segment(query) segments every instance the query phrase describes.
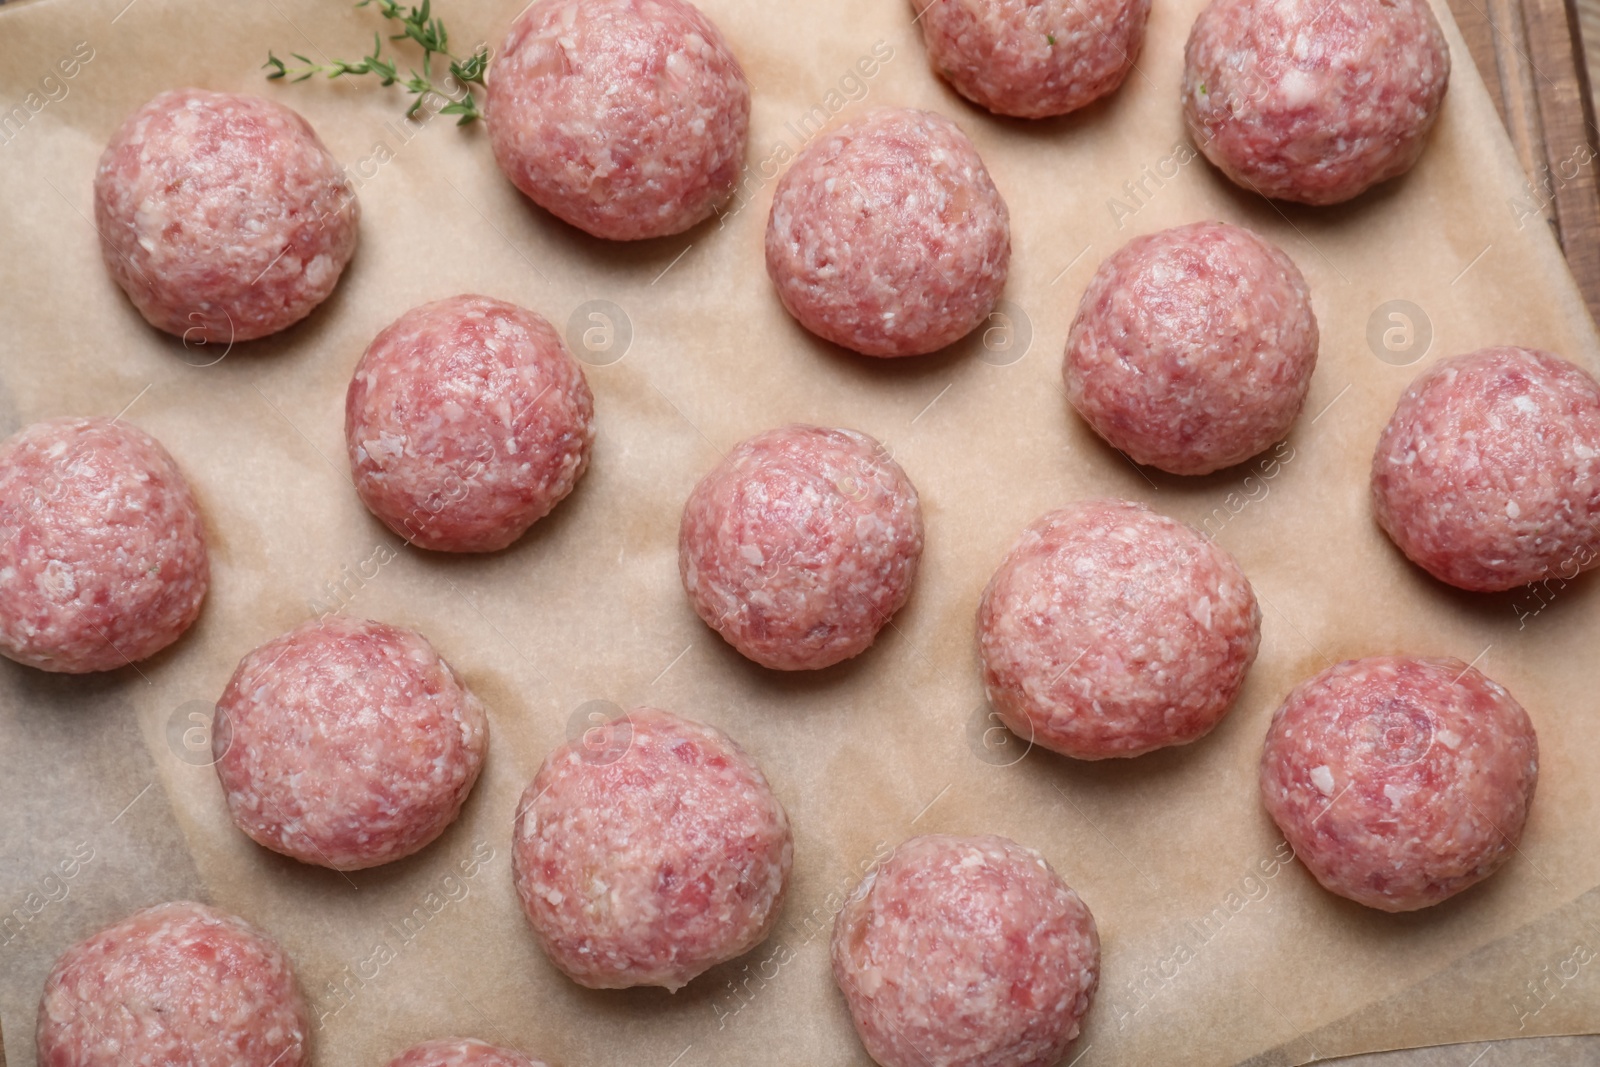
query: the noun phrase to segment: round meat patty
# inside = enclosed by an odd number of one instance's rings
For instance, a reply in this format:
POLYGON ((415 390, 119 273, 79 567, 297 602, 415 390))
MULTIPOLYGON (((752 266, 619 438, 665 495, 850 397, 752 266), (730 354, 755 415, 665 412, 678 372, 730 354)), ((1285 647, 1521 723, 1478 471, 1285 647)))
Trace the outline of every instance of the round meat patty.
POLYGON ((167 451, 148 434, 118 419, 66 418, 36 423, 0 444, 0 655, 49 672, 80 673, 115 669, 151 656, 176 641, 198 617, 209 583, 209 563, 202 519, 189 485, 167 451))
POLYGON ((413 308, 376 336, 355 370, 346 395, 345 434, 354 483, 363 502, 391 530, 417 546, 440 551, 485 552, 506 548, 571 492, 587 465, 594 433, 593 398, 581 368, 548 321, 531 311, 488 297, 464 295, 413 308))
POLYGON ((1427 0, 1212 0, 1197 19, 1188 38, 1182 94, 1184 115, 1192 139, 1209 160, 1240 186, 1268 197, 1319 205, 1342 202, 1410 169, 1419 158, 1444 97, 1450 73, 1449 48, 1427 0))
POLYGON ((424 637, 415 632, 371 621, 331 615, 311 621, 255 649, 243 658, 216 707, 212 750, 232 820, 258 844, 303 862, 346 871, 371 867, 411 855, 435 840, 456 818, 481 769, 488 744, 488 721, 482 705, 424 637))
POLYGON ((880 107, 838 127, 803 150, 777 185, 766 234, 766 266, 785 308, 811 333, 856 352, 881 357, 926 354, 950 345, 986 321, 997 304, 1006 281, 1011 250, 1008 209, 971 142, 952 121, 927 111, 880 107))
POLYGON ((1137 462, 1182 475, 1204 474, 1245 461, 1283 438, 1303 408, 1317 359, 1319 332, 1305 280, 1288 255, 1248 230, 1221 223, 1203 221, 1136 238, 1102 262, 1083 296, 1065 348, 1064 378, 1068 402, 1105 440, 1137 462))
POLYGON ((1098 983, 1100 944, 1091 911, 1038 852, 1001 837, 930 835, 909 839, 860 884, 835 919, 831 945, 832 969, 866 1051, 882 1067, 925 1067, 929 1064, 1035 1067, 1058 1064, 1078 1035, 1098 983))
POLYGON ((516 19, 490 67, 486 107, 492 146, 501 169, 526 196, 564 221, 602 239, 631 240, 679 233, 710 217, 733 193, 743 168, 750 112, 750 85, 722 34, 698 9, 683 0, 537 0, 516 19))
POLYGON ((1538 742, 1527 714, 1505 689, 1456 659, 1395 656, 1346 661, 1320 673, 1294 689, 1272 719, 1260 765, 1260 787, 1267 810, 1307 869, 1329 891, 1376 909, 1397 913, 1432 906, 1487 878, 1509 860, 1520 841, 1538 778, 1538 742))
POLYGON ((695 488, 684 508, 679 537, 679 572, 695 612, 746 657, 766 667, 785 670, 819 669, 861 654, 908 599, 923 549, 923 525, 918 494, 905 473, 875 439, 855 431, 795 425, 762 433, 739 444, 695 488))
POLYGON ((1145 0, 911 0, 928 52, 930 66, 966 98, 998 114, 1026 118, 1041 118, 1069 113, 1117 90, 1141 52, 1151 4, 1145 0))
POLYGON ((722 731, 657 709, 641 707, 600 726, 604 744, 578 739, 551 752, 522 796, 515 825, 512 857, 516 888, 532 928, 551 962, 578 984, 590 988, 660 986, 675 991, 712 966, 740 956, 764 940, 778 918, 792 864, 792 836, 788 819, 757 765, 722 731))
POLYGON ((1135 756, 1166 746, 1186 744, 1206 734, 1228 713, 1259 646, 1261 614, 1249 582, 1230 555, 1189 527, 1133 502, 1104 499, 1082 502, 1050 513, 1028 526, 985 588, 977 616, 979 648, 987 697, 1003 723, 1022 738, 1080 760, 1135 756))
POLYGON ((285 953, 271 940, 237 917, 196 902, 172 902, 146 908, 75 945, 61 956, 47 978, 37 1017, 36 1038, 38 1067, 127 1067, 136 1063, 189 1067, 302 1067, 309 1062, 307 1010, 285 953))
POLYGON ((477 1039, 446 1038, 426 1041, 413 1046, 392 1059, 386 1067, 548 1067, 541 1061, 534 1060, 514 1050, 489 1044, 477 1039))
POLYGON ((1407 557, 1443 582, 1472 591, 1501 591, 1552 577, 1569 580, 1600 562, 1600 384, 1584 370, 1546 351, 1498 346, 1440 361, 1410 384, 1379 440, 1372 464, 1372 497, 1377 521, 1407 557))
POLYGON ((160 94, 124 121, 102 155, 95 181, 95 213, 105 262, 113 278, 149 323, 190 343, 228 343, 262 337, 299 322, 330 295, 357 245, 359 205, 346 175, 306 121, 288 107, 254 96, 185 89, 160 94))

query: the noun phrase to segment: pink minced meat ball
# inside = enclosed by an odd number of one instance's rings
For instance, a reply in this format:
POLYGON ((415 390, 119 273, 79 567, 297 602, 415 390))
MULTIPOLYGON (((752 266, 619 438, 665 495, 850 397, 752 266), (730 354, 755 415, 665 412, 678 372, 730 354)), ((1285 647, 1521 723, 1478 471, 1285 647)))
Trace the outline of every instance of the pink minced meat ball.
POLYGON ((777 185, 765 239, 766 268, 786 309, 811 333, 856 352, 883 357, 927 354, 954 343, 987 320, 999 300, 1007 278, 1011 246, 1008 209, 972 143, 956 125, 942 116, 912 108, 874 109, 822 136, 799 155, 777 185))
POLYGON ((765 939, 778 918, 792 864, 792 835, 788 818, 755 762, 721 730, 657 709, 641 707, 596 728, 603 736, 597 744, 589 735, 558 747, 548 756, 521 798, 515 823, 512 858, 516 888, 535 935, 553 964, 579 985, 604 989, 657 985, 675 991, 711 967, 744 954, 765 939))
POLYGON ((0 654, 26 665, 53 672, 82 673, 116 669, 150 656, 176 641, 198 617, 209 583, 209 561, 202 519, 188 483, 166 450, 148 434, 118 419, 66 418, 37 423, 0 443, 0 654))
POLYGON ((413 854, 432 842, 455 820, 482 767, 488 743, 488 722, 483 706, 425 638, 415 632, 371 621, 331 615, 309 622, 251 651, 240 663, 216 707, 213 738, 216 767, 234 823, 258 844, 303 862, 345 871, 373 867, 413 854))
POLYGON ((135 1064, 182 1065, 186 1067, 304 1067, 308 1062, 308 1014, 287 957, 274 942, 237 917, 197 902, 172 902, 146 908, 76 944, 59 958, 46 981, 37 1017, 36 1038, 38 1067, 128 1067, 135 1064))
POLYGON ((1444 97, 1450 72, 1449 48, 1427 0, 1212 0, 1195 22, 1188 39, 1181 99, 1191 138, 1209 160, 1240 186, 1268 197, 1319 205, 1342 202, 1410 169, 1421 154, 1444 97))
POLYGON ((587 466, 594 434, 592 395, 582 370, 547 319, 515 305, 483 296, 463 295, 414 308, 378 334, 358 364, 346 394, 345 434, 354 484, 363 502, 389 529, 416 546, 439 551, 485 552, 506 548, 571 492, 587 466))
POLYGON ((1283 438, 1304 406, 1317 358, 1319 332, 1305 280, 1288 255, 1248 230, 1222 223, 1199 222, 1135 238, 1101 263, 1082 298, 1068 338, 1063 376, 1069 403, 1105 440, 1137 462, 1180 475, 1205 474, 1247 460, 1283 438))
POLYGON ((1546 351, 1498 346, 1441 361, 1410 384, 1381 436, 1372 462, 1372 499, 1377 521, 1408 558, 1442 581, 1471 591, 1500 591, 1547 579, 1569 580, 1600 562, 1600 385, 1588 372, 1546 351))
POLYGON ((1512 857, 1521 838, 1538 777, 1538 742, 1528 715, 1505 689, 1457 659, 1392 656, 1341 662, 1298 686, 1274 715, 1260 763, 1260 787, 1265 807, 1307 870, 1329 891, 1376 909, 1400 913, 1434 905, 1487 878, 1512 857))
POLYGON ((497 1046, 475 1039, 446 1038, 426 1041, 413 1046, 391 1060, 386 1067, 548 1067, 542 1061, 534 1060, 514 1050, 497 1046))
POLYGON ((881 1067, 926 1067, 930 1064, 994 1067, 1042 1067, 1062 1062, 1079 1031, 1098 984, 1100 945, 1091 911, 1038 852, 1002 837, 930 835, 908 839, 859 885, 836 918, 831 943, 832 969, 866 1051, 881 1067))
POLYGON ((1117 90, 1133 67, 1142 48, 1151 0, 911 0, 928 52, 930 66, 966 98, 995 113, 1022 118, 1041 118, 1069 113, 1117 90))
POLYGON ((490 139, 501 170, 534 202, 572 225, 600 238, 631 240, 681 233, 711 216, 733 194, 744 165, 750 110, 750 87, 724 36, 702 12, 683 0, 537 0, 516 19, 489 71, 487 109, 490 139))
POLYGON ((244 341, 275 333, 303 319, 332 293, 357 244, 359 204, 345 173, 301 115, 279 104, 254 96, 185 89, 160 94, 125 120, 102 155, 95 181, 95 214, 105 261, 112 276, 149 323, 192 344, 244 341))
POLYGON ((1049 513, 1029 526, 1007 555, 983 593, 978 614, 978 640, 987 697, 1003 723, 1023 739, 1080 760, 1135 756, 1163 747, 1190 743, 1209 732, 1228 712, 1258 651, 1261 614, 1249 583, 1232 556, 1191 528, 1130 501, 1103 499, 1083 502, 1049 513))
POLYGON ((695 612, 744 656, 764 666, 786 671, 827 667, 864 652, 909 597, 924 546, 919 496, 905 473, 875 439, 855 431, 794 425, 765 432, 740 443, 698 484, 684 507, 679 538, 679 572, 695 612))

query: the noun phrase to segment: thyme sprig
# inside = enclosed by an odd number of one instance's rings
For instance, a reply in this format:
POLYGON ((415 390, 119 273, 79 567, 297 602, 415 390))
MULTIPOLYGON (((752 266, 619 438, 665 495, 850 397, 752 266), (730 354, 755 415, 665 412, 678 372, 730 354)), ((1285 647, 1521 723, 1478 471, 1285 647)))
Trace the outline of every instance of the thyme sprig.
POLYGON ((469 56, 459 57, 450 52, 448 32, 442 20, 431 13, 431 0, 422 0, 420 6, 406 7, 397 0, 358 0, 357 7, 376 6, 383 18, 397 23, 401 31, 387 38, 394 42, 410 40, 423 51, 421 72, 411 67, 403 77, 395 60, 383 57, 383 36, 375 30, 373 51, 358 61, 335 59, 328 63, 317 63, 299 52, 290 55, 302 65, 293 67, 270 51, 265 67, 268 80, 287 79, 298 83, 321 73, 329 78, 376 75, 384 87, 399 84, 415 98, 405 113, 407 118, 416 118, 430 93, 449 101, 439 112, 458 116, 458 125, 465 125, 483 117, 472 86, 483 87, 489 58, 487 46, 481 45, 469 56), (433 65, 435 55, 448 61, 448 70, 461 94, 446 91, 434 82, 433 65))

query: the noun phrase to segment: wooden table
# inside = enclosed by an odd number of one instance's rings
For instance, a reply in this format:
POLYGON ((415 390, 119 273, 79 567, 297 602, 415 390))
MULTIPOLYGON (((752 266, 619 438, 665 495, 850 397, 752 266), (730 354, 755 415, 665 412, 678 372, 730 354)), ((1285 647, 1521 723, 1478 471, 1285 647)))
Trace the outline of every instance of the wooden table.
POLYGON ((1532 202, 1543 205, 1543 212, 1565 253, 1592 315, 1600 322, 1600 144, 1577 4, 1588 0, 1449 0, 1449 5, 1530 180, 1532 202))
MULTIPOLYGON (((1530 198, 1538 205, 1564 251, 1593 317, 1600 322, 1600 141, 1576 0, 1447 0, 1530 180, 1530 198)), ((1600 1067, 1600 1036, 1571 1038, 1533 1039, 1416 1049, 1328 1061, 1341 1067, 1600 1067)))

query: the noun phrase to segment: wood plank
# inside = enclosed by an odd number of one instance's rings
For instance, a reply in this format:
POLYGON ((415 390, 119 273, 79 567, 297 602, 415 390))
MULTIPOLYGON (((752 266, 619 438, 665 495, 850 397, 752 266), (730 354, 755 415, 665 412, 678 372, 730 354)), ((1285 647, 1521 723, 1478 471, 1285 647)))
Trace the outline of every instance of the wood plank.
POLYGON ((1454 16, 1529 179, 1525 200, 1552 231, 1563 248, 1591 315, 1600 320, 1600 138, 1575 0, 1449 0, 1454 16))
POLYGON ((1538 100, 1546 153, 1544 183, 1552 193, 1558 238, 1593 316, 1600 320, 1600 142, 1576 7, 1570 0, 1522 0, 1530 63, 1539 79, 1538 100))

